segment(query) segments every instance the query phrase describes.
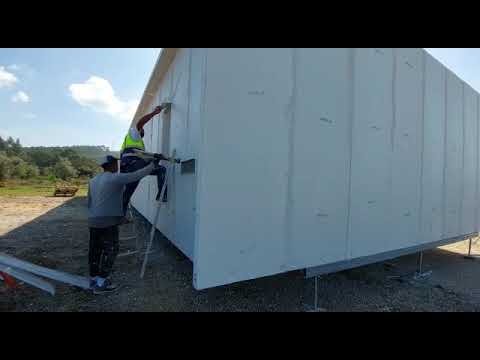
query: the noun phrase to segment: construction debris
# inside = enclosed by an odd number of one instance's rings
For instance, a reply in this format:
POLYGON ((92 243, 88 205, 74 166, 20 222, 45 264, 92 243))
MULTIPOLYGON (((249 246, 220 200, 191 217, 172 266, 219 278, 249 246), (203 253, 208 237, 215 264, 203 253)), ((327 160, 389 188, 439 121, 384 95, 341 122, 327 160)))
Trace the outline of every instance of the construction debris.
POLYGON ((33 264, 2 253, 0 253, 0 271, 31 285, 48 292, 53 295, 55 294, 55 290, 54 286, 37 276, 39 276, 85 289, 90 289, 90 283, 89 278, 70 274, 60 271, 51 269, 33 264))
MULTIPOLYGON (((51 294, 51 295, 55 295, 55 287, 50 283, 36 276, 24 271, 6 266, 0 264, 0 270, 1 272, 9 275, 13 278, 15 278, 47 292, 51 294)), ((11 280, 7 277, 3 276, 4 280, 8 287, 15 287, 16 284, 11 282, 11 280)))
POLYGON ((17 284, 14 278, 9 275, 5 273, 0 271, 0 280, 4 281, 7 287, 10 288, 16 288, 17 284))

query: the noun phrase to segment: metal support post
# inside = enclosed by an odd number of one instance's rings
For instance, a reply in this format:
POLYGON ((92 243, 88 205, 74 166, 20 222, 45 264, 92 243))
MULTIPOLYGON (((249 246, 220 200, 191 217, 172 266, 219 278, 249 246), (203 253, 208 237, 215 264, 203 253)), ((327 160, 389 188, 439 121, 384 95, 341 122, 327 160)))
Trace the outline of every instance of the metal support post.
POLYGON ((418 267, 418 269, 414 276, 414 279, 417 280, 423 279, 430 276, 432 273, 432 271, 423 272, 423 252, 422 250, 419 254, 418 267))

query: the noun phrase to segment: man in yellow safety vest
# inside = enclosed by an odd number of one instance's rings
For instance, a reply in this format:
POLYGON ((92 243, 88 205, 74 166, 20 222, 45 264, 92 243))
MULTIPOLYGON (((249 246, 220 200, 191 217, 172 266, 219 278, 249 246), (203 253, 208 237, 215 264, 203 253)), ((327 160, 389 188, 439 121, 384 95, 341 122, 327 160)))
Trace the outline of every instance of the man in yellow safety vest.
MULTIPOLYGON (((135 126, 130 128, 123 142, 120 153, 121 161, 120 168, 120 172, 124 173, 128 173, 136 171, 148 165, 149 162, 144 159, 134 155, 134 149, 145 151, 145 146, 143 141, 144 133, 144 125, 150 121, 155 116, 161 113, 166 108, 166 104, 159 105, 151 113, 147 114, 140 119, 135 126)), ((138 181, 125 185, 123 204, 124 215, 126 213, 130 199, 131 198, 139 183, 138 181)), ((166 170, 164 166, 159 166, 149 175, 156 175, 159 191, 163 185, 166 170)), ((166 200, 165 195, 163 201, 166 200)))

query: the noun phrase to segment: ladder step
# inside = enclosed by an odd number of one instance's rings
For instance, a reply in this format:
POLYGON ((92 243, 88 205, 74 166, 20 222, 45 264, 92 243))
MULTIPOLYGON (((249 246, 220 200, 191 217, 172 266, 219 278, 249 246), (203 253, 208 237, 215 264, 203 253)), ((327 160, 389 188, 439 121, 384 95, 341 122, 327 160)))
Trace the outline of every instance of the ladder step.
MULTIPOLYGON (((140 251, 128 251, 124 253, 118 255, 117 258, 124 257, 136 254, 140 253, 138 252, 140 251)), ((153 254, 157 252, 158 251, 151 251, 147 254, 153 254)), ((140 252, 141 253, 139 254, 144 255, 148 253, 146 252, 140 252)))
POLYGON ((127 237, 120 237, 119 241, 120 240, 121 241, 125 241, 132 240, 137 238, 137 236, 129 236, 127 237))

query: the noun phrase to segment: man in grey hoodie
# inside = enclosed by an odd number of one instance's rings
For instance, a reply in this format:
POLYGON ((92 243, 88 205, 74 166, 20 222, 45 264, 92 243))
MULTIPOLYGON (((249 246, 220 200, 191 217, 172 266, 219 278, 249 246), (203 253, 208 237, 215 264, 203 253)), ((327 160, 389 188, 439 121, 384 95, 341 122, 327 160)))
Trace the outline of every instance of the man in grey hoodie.
POLYGON ((108 279, 119 250, 119 231, 118 226, 124 221, 123 196, 126 184, 135 182, 150 174, 159 167, 157 160, 137 171, 129 173, 118 173, 118 158, 108 155, 100 162, 104 172, 97 175, 89 181, 88 198, 88 220, 90 233, 89 254, 90 286, 94 294, 100 294, 114 291, 117 287, 108 279))

